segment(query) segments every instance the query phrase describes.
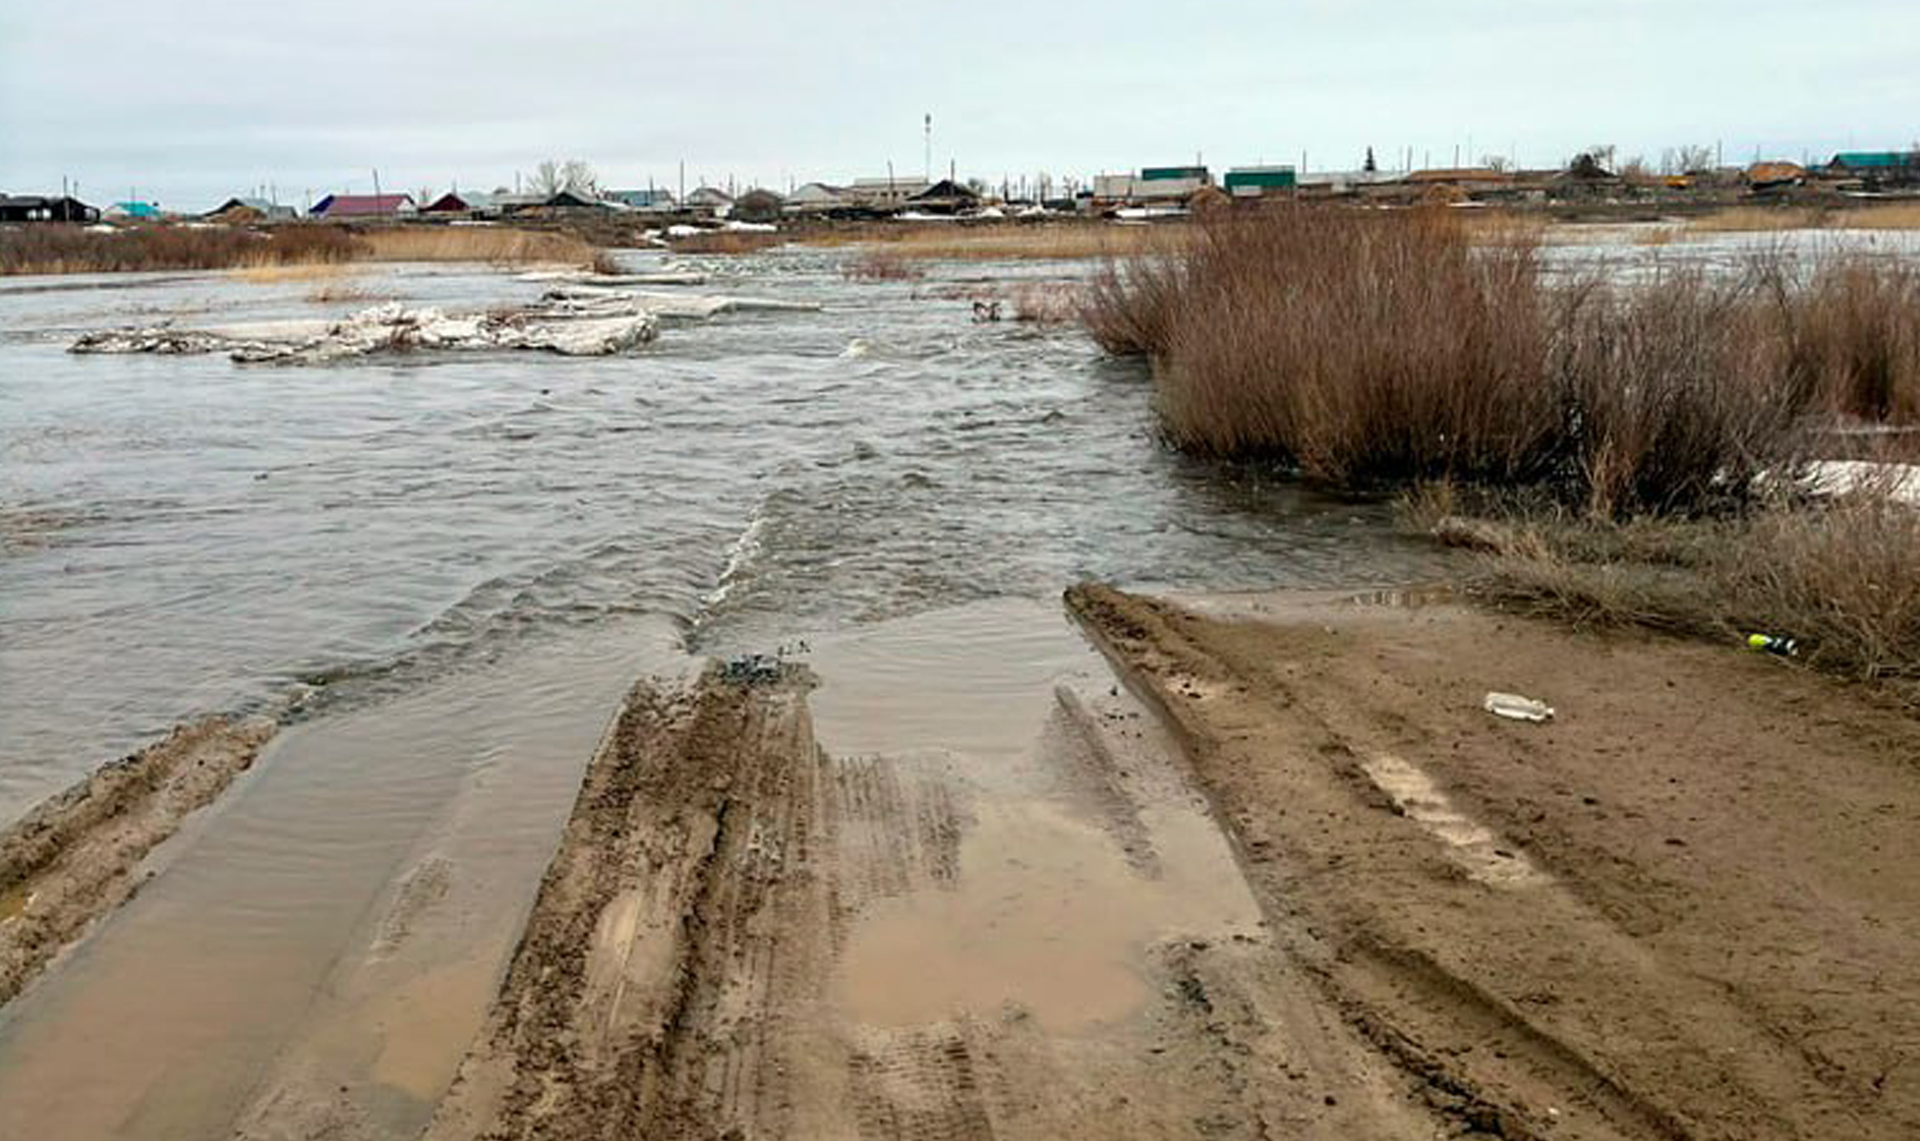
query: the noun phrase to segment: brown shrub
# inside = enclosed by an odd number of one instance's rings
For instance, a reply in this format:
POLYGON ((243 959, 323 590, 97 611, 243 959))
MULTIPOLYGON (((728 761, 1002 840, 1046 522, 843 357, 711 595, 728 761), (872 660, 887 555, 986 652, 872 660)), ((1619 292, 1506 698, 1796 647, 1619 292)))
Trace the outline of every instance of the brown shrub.
POLYGON ((1775 301, 1774 311, 1787 345, 1789 369, 1797 389, 1807 401, 1835 413, 1875 421, 1910 424, 1920 420, 1920 269, 1906 262, 1856 255, 1826 262, 1804 283, 1797 282, 1794 267, 1776 258, 1764 267, 1775 301))
POLYGON ((1574 470, 1569 485, 1583 495, 1585 509, 1597 516, 1696 510, 1720 499, 1745 497, 1768 468, 1782 463, 1800 406, 1780 365, 1780 341, 1772 335, 1751 278, 1716 278, 1700 271, 1681 271, 1634 288, 1606 288, 1591 282, 1553 296, 1558 313, 1547 356, 1547 381, 1559 398, 1561 447, 1574 470))
POLYGON ((1488 241, 1443 210, 1389 213, 1293 206, 1199 222, 1181 249, 1108 263, 1086 292, 1082 321, 1108 352, 1152 357, 1164 430, 1175 444, 1198 453, 1275 456, 1313 478, 1354 486, 1437 478, 1544 487, 1560 501, 1603 516, 1708 510, 1749 500, 1762 472, 1793 470, 1807 412, 1831 409, 1876 421, 1920 421, 1920 270, 1879 260, 1843 259, 1807 276, 1777 255, 1762 255, 1730 274, 1704 270, 1666 271, 1643 283, 1609 284, 1598 278, 1548 284, 1539 273, 1536 241, 1522 230, 1488 241))

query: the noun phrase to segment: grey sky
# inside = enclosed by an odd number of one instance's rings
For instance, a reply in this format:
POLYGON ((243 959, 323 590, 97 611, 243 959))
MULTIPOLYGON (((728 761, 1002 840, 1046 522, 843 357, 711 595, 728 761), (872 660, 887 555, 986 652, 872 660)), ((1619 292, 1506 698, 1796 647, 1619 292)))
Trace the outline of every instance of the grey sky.
POLYGON ((376 166, 385 189, 492 188, 547 157, 588 159, 611 185, 673 184, 682 158, 689 178, 772 184, 921 170, 921 114, 933 113, 935 165, 990 179, 1039 171, 1079 175, 1190 159, 1197 150, 1215 167, 1261 160, 1353 168, 1371 144, 1384 165, 1411 146, 1417 164, 1515 151, 1523 165, 1546 165, 1598 141, 1655 158, 1666 145, 1724 142, 1728 160, 1910 144, 1920 135, 1920 4, 1907 0, 1293 0, 1259 3, 1063 0, 917 4, 873 0, 500 3, 343 0, 267 5, 254 0, 97 1, 71 10, 10 2, 0 6, 0 191, 56 189, 66 174, 98 201, 137 193, 186 210, 271 182, 286 202, 331 190, 369 191, 376 166))

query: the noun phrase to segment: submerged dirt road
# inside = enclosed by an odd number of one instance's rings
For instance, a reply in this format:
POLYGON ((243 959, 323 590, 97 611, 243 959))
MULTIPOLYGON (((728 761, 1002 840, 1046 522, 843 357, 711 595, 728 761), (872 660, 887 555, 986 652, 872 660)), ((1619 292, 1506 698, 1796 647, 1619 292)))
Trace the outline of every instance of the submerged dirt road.
MULTIPOLYGON (((996 655, 988 646, 948 655, 950 676, 866 642, 864 663, 818 655, 814 674, 790 665, 778 679, 733 683, 711 672, 686 689, 639 686, 592 766, 495 1008, 427 1134, 428 1138, 681 1138, 1434 1137, 1449 1132, 1398 1072, 1331 1013, 1265 926, 1225 844, 1174 762, 1169 741, 1054 615, 1021 615, 1042 632, 998 657, 1026 662, 1031 678, 965 674, 996 655), (1048 680, 1047 654, 1073 666, 1048 680)), ((970 628, 965 616, 934 642, 970 628)))
POLYGON ((1070 590, 1068 604, 1183 738, 1197 778, 1228 828, 1271 929, 1348 1021, 1477 1124, 1511 1136, 1603 1138, 1909 1138, 1920 1135, 1920 801, 1920 726, 1846 688, 1735 650, 1629 637, 1603 639, 1450 607, 1407 610, 1269 598, 1199 612, 1098 587, 1070 590), (1499 721, 1478 708, 1487 690, 1521 690, 1559 707, 1546 726, 1499 721))

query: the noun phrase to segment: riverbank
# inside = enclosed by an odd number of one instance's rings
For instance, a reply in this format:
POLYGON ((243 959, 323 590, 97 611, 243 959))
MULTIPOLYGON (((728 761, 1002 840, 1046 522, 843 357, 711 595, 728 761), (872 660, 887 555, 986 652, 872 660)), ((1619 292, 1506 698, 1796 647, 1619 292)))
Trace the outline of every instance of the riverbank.
POLYGON ((1489 1128, 1510 1137, 1907 1137, 1919 1126, 1920 973, 1909 950, 1920 929, 1914 872, 1897 858, 1920 819, 1920 728, 1860 693, 1762 656, 1635 635, 1604 637, 1447 606, 1407 609, 1307 603, 1267 595, 1182 606, 1096 587, 1069 591, 1069 606, 1178 735, 1273 929, 1283 932, 1349 1022, 1489 1128), (1558 709, 1544 726, 1497 720, 1479 707, 1491 690, 1518 690, 1558 709))

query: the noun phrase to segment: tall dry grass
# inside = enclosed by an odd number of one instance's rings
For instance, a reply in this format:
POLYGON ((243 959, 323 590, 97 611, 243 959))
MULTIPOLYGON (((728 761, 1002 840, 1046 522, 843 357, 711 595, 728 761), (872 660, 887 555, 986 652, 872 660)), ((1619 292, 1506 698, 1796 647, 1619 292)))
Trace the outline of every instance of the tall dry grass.
POLYGON ((1750 499, 1762 472, 1791 465, 1809 412, 1835 412, 1882 421, 1911 418, 1920 398, 1920 291, 1915 271, 1871 259, 1841 259, 1805 273, 1772 256, 1733 274, 1670 270, 1650 282, 1620 285, 1594 278, 1549 284, 1539 273, 1537 244, 1523 231, 1484 243, 1446 211, 1383 213, 1293 206, 1196 223, 1191 240, 1177 251, 1111 261, 1087 292, 1084 319, 1093 338, 1111 352, 1152 357, 1163 426, 1174 444, 1204 454, 1272 456, 1293 463, 1307 476, 1343 485, 1379 485, 1435 478, 1535 486, 1599 516, 1701 511, 1750 499))
POLYGON ((1755 271, 1773 297, 1774 332, 1784 346, 1790 379, 1807 402, 1837 416, 1902 425, 1920 423, 1920 265, 1883 258, 1858 255, 1834 259, 1808 271, 1780 257, 1760 261, 1755 271))
POLYGON ((232 267, 348 261, 361 251, 353 235, 333 226, 286 226, 267 233, 220 227, 142 227, 107 233, 76 226, 37 224, 0 228, 0 274, 45 274, 219 269, 232 267))
POLYGON ((422 262, 561 263, 585 265, 593 262, 598 248, 576 236, 560 232, 523 230, 504 227, 399 227, 370 230, 360 236, 367 260, 387 262, 422 262))
POLYGON ((881 223, 798 232, 796 242, 818 246, 875 245, 916 260, 1087 260, 1134 255, 1175 243, 1186 228, 1180 224, 1126 225, 1090 220, 1052 220, 1028 222, 881 223))
POLYGON ((1790 204, 1733 206, 1692 219, 1687 224, 1688 229, 1706 232, 1762 232, 1809 229, 1894 230, 1920 229, 1920 200, 1840 207, 1836 206, 1790 204))
POLYGON ((595 265, 597 248, 572 235, 491 227, 396 227, 356 231, 332 224, 288 224, 259 230, 211 226, 146 226, 106 232, 75 226, 41 224, 0 228, 0 274, 41 274, 323 266, 356 261, 468 261, 498 263, 556 262, 595 265))

